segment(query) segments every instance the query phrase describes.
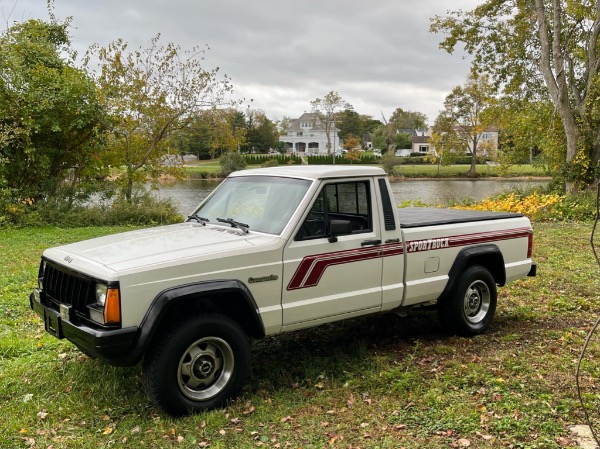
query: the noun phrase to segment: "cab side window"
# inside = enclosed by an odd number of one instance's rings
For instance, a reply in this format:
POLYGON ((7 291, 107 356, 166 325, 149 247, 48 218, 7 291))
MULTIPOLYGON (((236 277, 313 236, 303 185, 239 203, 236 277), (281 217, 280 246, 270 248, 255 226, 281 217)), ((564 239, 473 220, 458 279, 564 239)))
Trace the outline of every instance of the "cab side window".
POLYGON ((302 240, 329 237, 329 220, 347 220, 351 222, 353 234, 372 231, 372 220, 370 194, 370 185, 368 181, 360 181, 356 182, 334 183, 327 184, 323 187, 294 240, 302 240))

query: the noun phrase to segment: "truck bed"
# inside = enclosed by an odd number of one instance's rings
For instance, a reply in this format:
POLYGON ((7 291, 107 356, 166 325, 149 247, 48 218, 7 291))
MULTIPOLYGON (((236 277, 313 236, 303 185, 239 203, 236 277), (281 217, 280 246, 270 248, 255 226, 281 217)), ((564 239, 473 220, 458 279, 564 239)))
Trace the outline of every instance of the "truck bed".
POLYGON ((398 215, 401 228, 407 228, 442 225, 493 220, 522 217, 522 214, 516 213, 498 212, 476 211, 435 208, 412 207, 410 208, 402 208, 398 209, 398 215))

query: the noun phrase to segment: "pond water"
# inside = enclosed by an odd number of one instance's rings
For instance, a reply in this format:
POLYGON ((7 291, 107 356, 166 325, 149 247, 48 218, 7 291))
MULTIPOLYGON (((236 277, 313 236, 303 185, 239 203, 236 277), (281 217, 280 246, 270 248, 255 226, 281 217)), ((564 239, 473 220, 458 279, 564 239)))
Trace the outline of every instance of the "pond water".
MULTIPOLYGON (((435 205, 446 205, 467 199, 477 201, 503 192, 515 190, 525 190, 535 188, 543 188, 549 181, 544 180, 504 179, 484 178, 486 179, 470 180, 444 179, 436 180, 408 180, 391 182, 392 190, 397 204, 406 201, 419 201, 426 204, 435 205)), ((193 180, 187 180, 169 184, 163 184, 155 195, 160 198, 171 198, 182 214, 186 215, 192 212, 199 203, 218 185, 219 181, 193 180)))

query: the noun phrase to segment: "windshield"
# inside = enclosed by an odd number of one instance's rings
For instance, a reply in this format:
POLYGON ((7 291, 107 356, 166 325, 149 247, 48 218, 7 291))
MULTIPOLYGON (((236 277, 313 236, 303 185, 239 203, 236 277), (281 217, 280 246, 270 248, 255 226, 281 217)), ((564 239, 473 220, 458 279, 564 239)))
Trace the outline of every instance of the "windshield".
POLYGON ((212 224, 221 224, 217 219, 231 219, 237 222, 249 226, 250 231, 278 234, 282 231, 310 186, 311 181, 292 178, 284 178, 267 176, 228 177, 205 202, 194 211, 193 216, 200 217, 212 224))

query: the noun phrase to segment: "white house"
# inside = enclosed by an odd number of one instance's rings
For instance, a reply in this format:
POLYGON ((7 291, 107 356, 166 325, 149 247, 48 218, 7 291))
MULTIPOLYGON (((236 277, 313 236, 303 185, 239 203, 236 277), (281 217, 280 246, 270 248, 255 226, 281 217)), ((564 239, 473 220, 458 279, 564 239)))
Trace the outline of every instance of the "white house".
MULTIPOLYGON (((437 154, 436 149, 430 142, 432 132, 432 128, 429 128, 426 133, 424 132, 416 132, 411 136, 412 148, 408 150, 396 150, 396 156, 407 156, 411 153, 430 154, 437 154)), ((496 127, 488 127, 479 135, 478 144, 478 154, 488 155, 494 152, 498 149, 498 143, 499 129, 496 127)), ((469 155, 472 150, 472 142, 469 142, 469 151, 465 151, 469 155)))
MULTIPOLYGON (((279 136, 279 141, 284 142, 288 150, 301 155, 310 155, 319 154, 326 155, 328 152, 327 148, 326 123, 315 113, 305 113, 299 118, 289 120, 288 127, 285 135, 279 136)), ((332 149, 341 147, 341 143, 338 134, 339 129, 333 126, 330 132, 331 145, 332 149)))

